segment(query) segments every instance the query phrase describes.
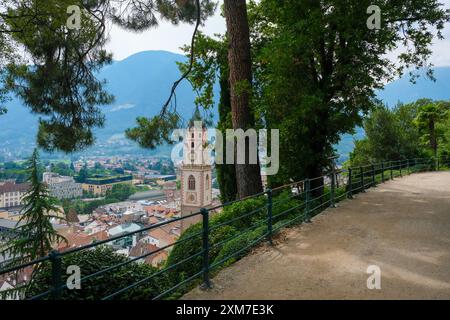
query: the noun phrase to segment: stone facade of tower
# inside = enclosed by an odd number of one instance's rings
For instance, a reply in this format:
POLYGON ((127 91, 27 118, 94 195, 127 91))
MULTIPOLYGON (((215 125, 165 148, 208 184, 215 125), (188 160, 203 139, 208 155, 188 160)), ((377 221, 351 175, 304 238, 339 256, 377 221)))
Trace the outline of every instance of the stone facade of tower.
MULTIPOLYGON (((206 147, 208 139, 207 134, 207 129, 201 125, 201 122, 195 122, 195 125, 188 129, 184 138, 183 159, 180 175, 181 177, 181 215, 187 215, 198 211, 202 208, 206 208, 212 204, 212 169, 209 151, 206 147)), ((201 220, 201 215, 190 221, 184 221, 184 229, 191 224, 201 220)))

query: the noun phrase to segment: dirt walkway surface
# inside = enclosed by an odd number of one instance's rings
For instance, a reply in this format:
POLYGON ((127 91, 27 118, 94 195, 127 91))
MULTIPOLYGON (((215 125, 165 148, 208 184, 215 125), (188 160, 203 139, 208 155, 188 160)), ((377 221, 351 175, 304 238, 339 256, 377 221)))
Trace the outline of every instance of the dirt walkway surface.
POLYGON ((186 295, 185 299, 369 299, 450 299, 450 172, 416 174, 382 184, 366 193, 357 195, 354 200, 346 200, 339 203, 337 208, 327 210, 314 218, 312 224, 304 224, 284 232, 275 247, 264 245, 248 256, 222 271, 213 279, 214 289, 206 291, 196 289, 186 295), (367 280, 370 275, 366 273, 368 265, 378 265, 381 270, 381 290, 371 290, 367 289, 367 280))

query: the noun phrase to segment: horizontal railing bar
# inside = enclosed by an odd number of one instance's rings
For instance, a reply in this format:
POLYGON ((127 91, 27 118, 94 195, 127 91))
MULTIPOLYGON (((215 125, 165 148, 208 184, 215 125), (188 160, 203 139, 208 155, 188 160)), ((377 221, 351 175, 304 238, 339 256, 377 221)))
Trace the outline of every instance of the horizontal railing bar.
POLYGON ((296 217, 282 224, 274 229, 273 232, 275 232, 287 226, 288 225, 289 225, 300 218, 304 218, 305 216, 305 212, 303 215, 299 215, 296 217))
POLYGON ((288 213, 305 205, 306 205, 306 202, 304 202, 300 204, 299 205, 288 209, 272 217, 274 219, 275 219, 286 214, 287 213, 288 213))
MULTIPOLYGON (((200 232, 185 238, 177 241, 171 244, 162 247, 149 253, 147 253, 138 257, 133 258, 116 265, 107 268, 86 276, 80 279, 80 282, 87 280, 92 277, 100 275, 129 264, 131 263, 166 250, 171 247, 178 244, 183 243, 201 235, 202 235, 202 232, 200 232)), ((63 285, 61 288, 63 289, 67 287, 67 285, 63 285)))
POLYGON ((223 204, 210 208, 208 208, 208 211, 211 211, 226 207, 235 203, 239 202, 253 198, 257 198, 258 197, 266 194, 267 192, 268 191, 265 191, 249 196, 239 199, 227 202, 223 204))
POLYGON ((13 272, 36 264, 44 262, 50 259, 49 255, 44 257, 40 258, 34 260, 17 266, 13 266, 6 269, 0 270, 0 275, 7 273, 13 272))
POLYGON ((159 223, 140 229, 135 231, 129 232, 125 234, 113 237, 87 245, 80 247, 61 252, 60 253, 62 256, 76 252, 94 247, 110 242, 124 238, 132 235, 151 230, 173 223, 202 214, 199 212, 195 213, 191 214, 181 217, 172 219, 159 223))
POLYGON ((41 298, 49 295, 53 290, 52 289, 45 292, 39 294, 31 297, 27 299, 30 300, 37 300, 41 298))
POLYGON ((273 188, 272 191, 276 191, 282 189, 296 185, 298 185, 305 182, 305 180, 301 180, 301 181, 294 182, 292 183, 277 187, 273 188))
POLYGON ((230 255, 229 255, 221 260, 210 265, 210 270, 214 269, 215 267, 219 265, 236 255, 242 252, 251 247, 263 239, 267 237, 268 233, 266 232, 260 237, 246 246, 242 248, 236 252, 230 255))
POLYGON ((226 225, 228 225, 234 222, 249 216, 254 214, 257 212, 261 211, 269 206, 267 205, 262 206, 264 207, 260 207, 251 211, 250 212, 238 217, 232 219, 210 227, 210 231, 226 225))
POLYGON ((152 299, 153 300, 158 300, 162 297, 175 290, 179 288, 183 285, 193 280, 201 275, 202 275, 203 271, 201 271, 197 273, 184 280, 173 287, 160 294, 152 299))
POLYGON ((157 272, 126 287, 112 294, 111 294, 101 300, 107 300, 134 288, 145 282, 149 281, 149 280, 166 272, 173 269, 178 266, 194 258, 203 254, 203 250, 187 258, 182 260, 177 263, 157 272))
POLYGON ((237 239, 245 235, 245 233, 262 225, 265 223, 267 223, 268 219, 263 219, 265 220, 262 220, 241 231, 236 235, 234 235, 231 237, 227 238, 227 239, 217 243, 210 246, 211 249, 218 247, 232 240, 237 239))

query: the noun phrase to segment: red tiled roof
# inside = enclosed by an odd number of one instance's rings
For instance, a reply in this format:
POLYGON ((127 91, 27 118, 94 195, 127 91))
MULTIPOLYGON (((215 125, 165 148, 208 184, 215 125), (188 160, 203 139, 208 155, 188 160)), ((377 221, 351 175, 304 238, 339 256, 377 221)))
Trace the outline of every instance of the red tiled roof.
POLYGON ((30 184, 26 183, 17 184, 9 182, 3 183, 5 184, 0 185, 0 195, 1 193, 18 192, 27 192, 30 187, 30 184))
POLYGON ((95 234, 89 235, 83 232, 79 229, 73 228, 67 228, 59 231, 59 234, 66 238, 67 242, 61 242, 57 245, 57 249, 62 250, 67 250, 67 249, 79 247, 91 244, 95 240, 93 239, 100 240, 94 236, 100 237, 100 232, 95 234))
POLYGON ((149 253, 158 250, 158 247, 152 244, 142 243, 144 242, 138 242, 130 251, 129 256, 134 257, 138 257, 149 253))

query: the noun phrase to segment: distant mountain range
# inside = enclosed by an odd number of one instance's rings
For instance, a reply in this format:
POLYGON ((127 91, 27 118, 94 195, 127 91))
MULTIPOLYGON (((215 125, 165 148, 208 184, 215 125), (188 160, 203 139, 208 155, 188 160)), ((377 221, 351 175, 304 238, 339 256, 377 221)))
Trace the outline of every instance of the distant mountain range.
MULTIPOLYGON (((162 147, 152 151, 142 149, 124 137, 124 132, 127 128, 134 127, 136 116, 152 116, 158 113, 161 107, 168 97, 173 82, 179 78, 180 74, 176 62, 187 61, 185 56, 164 51, 144 51, 131 56, 121 61, 116 61, 102 70, 99 74, 100 79, 106 79, 108 83, 107 88, 116 98, 115 104, 101 108, 106 116, 106 127, 96 130, 97 144, 82 153, 88 155, 138 154, 149 155, 169 155, 169 147, 162 147)), ((8 113, 0 117, 0 158, 13 158, 27 156, 33 148, 38 117, 30 113, 28 108, 24 107, 19 100, 15 99, 8 104, 8 113)), ((387 85, 385 90, 379 92, 379 98, 392 107, 399 101, 404 102, 410 102, 424 97, 434 99, 450 99, 450 67, 435 68, 436 83, 421 77, 415 85, 411 84, 406 76, 387 85)), ((191 117, 194 107, 195 94, 188 83, 184 80, 177 90, 177 110, 186 119, 191 117)), ((363 131, 359 128, 355 136, 345 135, 337 148, 344 160, 353 148, 353 139, 363 137, 363 131)), ((216 98, 218 98, 218 88, 216 88, 216 98)))
MULTIPOLYGON (((124 137, 124 130, 134 126, 136 117, 141 116, 152 116, 157 114, 168 97, 173 83, 181 76, 176 62, 187 61, 185 56, 164 51, 144 51, 131 56, 121 61, 116 61, 102 69, 97 78, 107 80, 107 90, 115 96, 114 104, 101 107, 106 119, 104 127, 95 130, 96 144, 82 153, 88 155, 138 154, 153 155, 162 153, 167 154, 168 148, 163 147, 153 151, 144 150, 124 137)), ((34 144, 38 121, 38 116, 31 114, 28 108, 24 107, 19 100, 15 99, 7 105, 8 113, 0 117, 0 160, 3 153, 18 157, 28 155, 34 144)), ((176 93, 178 111, 184 118, 190 118, 194 109, 194 103, 195 95, 189 83, 185 81, 178 86, 176 93)))

